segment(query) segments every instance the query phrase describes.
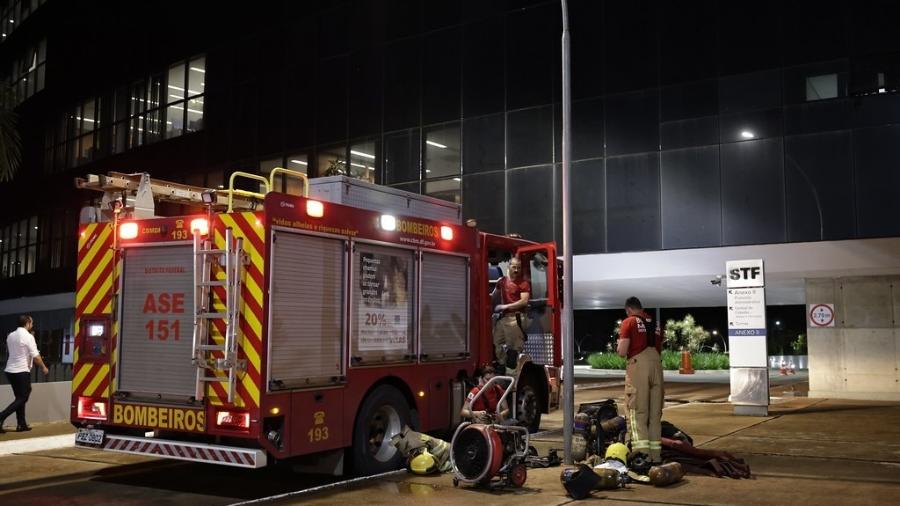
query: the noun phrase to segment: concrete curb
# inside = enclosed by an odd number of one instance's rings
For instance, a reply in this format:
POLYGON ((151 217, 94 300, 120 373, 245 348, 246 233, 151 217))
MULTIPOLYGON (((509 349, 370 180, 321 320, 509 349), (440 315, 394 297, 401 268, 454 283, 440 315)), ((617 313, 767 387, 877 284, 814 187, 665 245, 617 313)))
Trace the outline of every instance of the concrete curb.
POLYGON ((0 442, 0 456, 22 453, 57 449, 61 448, 74 447, 74 434, 66 434, 61 435, 27 438, 0 442))

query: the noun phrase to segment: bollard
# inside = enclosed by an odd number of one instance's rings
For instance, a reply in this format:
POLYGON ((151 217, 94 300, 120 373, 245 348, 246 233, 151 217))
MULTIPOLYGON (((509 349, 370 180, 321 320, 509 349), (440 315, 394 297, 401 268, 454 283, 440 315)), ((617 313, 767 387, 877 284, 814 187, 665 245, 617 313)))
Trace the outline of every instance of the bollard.
POLYGON ((691 359, 691 353, 687 350, 683 350, 681 353, 681 366, 679 369, 679 374, 694 374, 695 372, 692 366, 691 359))

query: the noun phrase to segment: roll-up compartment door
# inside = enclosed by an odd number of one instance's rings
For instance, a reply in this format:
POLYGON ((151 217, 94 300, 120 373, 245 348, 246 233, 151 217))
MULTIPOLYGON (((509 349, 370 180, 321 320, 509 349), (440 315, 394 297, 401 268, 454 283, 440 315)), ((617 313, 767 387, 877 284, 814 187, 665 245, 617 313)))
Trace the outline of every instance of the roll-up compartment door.
POLYGON ((270 347, 269 360, 269 384, 272 389, 329 384, 340 381, 342 374, 342 347, 344 332, 343 322, 346 270, 346 245, 342 240, 284 232, 274 232, 272 250, 270 306, 271 310, 269 334, 270 347))
POLYGON ((192 397, 195 393, 197 368, 192 364, 193 300, 193 251, 190 245, 127 248, 124 255, 119 336, 118 390, 138 394, 146 394, 176 397, 192 397))
POLYGON ((443 360, 464 357, 468 349, 468 312, 469 275, 467 258, 442 254, 424 253, 422 259, 422 288, 420 328, 421 332, 421 360, 443 360))

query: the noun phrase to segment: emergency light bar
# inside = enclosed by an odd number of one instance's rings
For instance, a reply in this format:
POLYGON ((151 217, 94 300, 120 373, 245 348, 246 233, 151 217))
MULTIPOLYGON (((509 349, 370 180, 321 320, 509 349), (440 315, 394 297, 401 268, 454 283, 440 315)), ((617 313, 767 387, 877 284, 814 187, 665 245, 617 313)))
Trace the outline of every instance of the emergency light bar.
POLYGON ((133 239, 137 237, 139 228, 137 223, 133 222, 127 222, 119 224, 119 235, 121 239, 133 239))
POLYGON ((190 226, 192 232, 197 231, 201 235, 207 235, 209 231, 209 224, 207 219, 203 218, 196 218, 191 221, 190 226))
POLYGON ((312 200, 308 200, 306 203, 306 211, 308 216, 316 218, 321 218, 324 214, 324 208, 323 203, 318 201, 312 200))
POLYGON ((396 230, 397 224, 396 219, 393 215, 389 215, 385 214, 386 215, 381 215, 380 220, 380 227, 384 230, 388 231, 392 231, 396 230))

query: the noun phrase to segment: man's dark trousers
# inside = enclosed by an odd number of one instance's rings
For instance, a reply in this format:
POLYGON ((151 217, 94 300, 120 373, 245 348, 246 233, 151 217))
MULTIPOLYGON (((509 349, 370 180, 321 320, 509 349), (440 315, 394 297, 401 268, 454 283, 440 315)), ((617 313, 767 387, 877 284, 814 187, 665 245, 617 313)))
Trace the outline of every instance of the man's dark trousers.
POLYGON ((7 372, 6 375, 15 397, 14 401, 0 413, 0 426, 2 426, 2 422, 15 411, 17 420, 17 427, 23 427, 27 426, 25 415, 25 407, 31 392, 31 372, 11 373, 7 372))

